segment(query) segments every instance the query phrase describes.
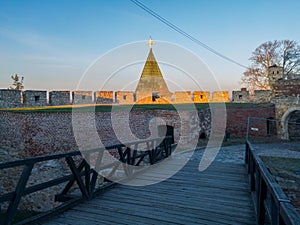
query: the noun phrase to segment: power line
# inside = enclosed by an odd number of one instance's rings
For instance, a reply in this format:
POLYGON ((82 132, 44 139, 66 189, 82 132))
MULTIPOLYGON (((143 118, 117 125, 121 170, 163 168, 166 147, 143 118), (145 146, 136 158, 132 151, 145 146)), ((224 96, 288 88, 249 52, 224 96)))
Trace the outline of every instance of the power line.
POLYGON ((191 35, 187 33, 183 30, 166 19, 155 12, 139 1, 137 0, 129 0, 139 7, 169 27, 179 33, 192 41, 197 44, 201 46, 214 54, 224 59, 241 67, 248 69, 248 67, 242 64, 231 58, 224 55, 202 42, 198 39, 191 35))

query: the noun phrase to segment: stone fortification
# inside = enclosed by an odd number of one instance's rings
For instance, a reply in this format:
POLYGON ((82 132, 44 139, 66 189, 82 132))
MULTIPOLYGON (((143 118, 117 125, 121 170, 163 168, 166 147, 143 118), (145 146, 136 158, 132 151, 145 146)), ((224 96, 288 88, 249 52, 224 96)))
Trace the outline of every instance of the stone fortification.
MULTIPOLYGON (((210 96, 210 92, 202 91, 183 91, 171 93, 171 92, 163 94, 162 93, 147 91, 143 92, 123 91, 76 91, 43 91, 29 90, 22 92, 23 91, 14 90, 0 89, 0 108, 13 108, 26 107, 47 106, 45 105, 54 106, 75 104, 166 104, 170 103, 174 104, 189 103, 198 103, 221 102, 229 102, 228 95, 228 91, 217 91, 212 93, 212 99, 210 96)), ((251 102, 248 91, 232 91, 232 102, 237 103, 246 103, 251 102)), ((265 103, 270 102, 271 97, 270 95, 270 91, 266 90, 262 90, 258 91, 255 91, 254 98, 254 103, 265 103)), ((290 94, 280 86, 275 90, 278 95, 282 93, 290 94)))

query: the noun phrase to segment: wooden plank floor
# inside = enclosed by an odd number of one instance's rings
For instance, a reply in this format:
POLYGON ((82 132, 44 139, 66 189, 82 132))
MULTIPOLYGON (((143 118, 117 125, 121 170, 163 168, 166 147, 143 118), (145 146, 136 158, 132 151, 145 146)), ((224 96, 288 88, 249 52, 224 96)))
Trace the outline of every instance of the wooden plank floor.
MULTIPOLYGON (((78 205, 71 209, 40 224, 53 225, 64 224, 77 225, 88 224, 92 225, 99 224, 256 224, 253 206, 251 200, 248 181, 244 165, 240 164, 214 162, 206 171, 202 172, 198 171, 199 160, 190 160, 186 166, 174 176, 162 182, 152 185, 139 187, 135 186, 119 185, 107 191, 100 196, 88 202, 78 205)), ((176 163, 181 163, 180 160, 173 159, 159 166, 150 169, 142 175, 139 175, 133 182, 138 182, 149 179, 157 179, 172 169, 176 163)))

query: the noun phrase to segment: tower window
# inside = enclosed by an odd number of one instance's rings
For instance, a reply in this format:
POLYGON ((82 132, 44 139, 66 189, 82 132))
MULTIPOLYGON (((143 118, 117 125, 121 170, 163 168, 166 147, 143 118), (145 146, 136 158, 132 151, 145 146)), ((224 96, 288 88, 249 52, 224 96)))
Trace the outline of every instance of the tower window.
POLYGON ((239 99, 242 99, 243 96, 241 95, 239 95, 239 99))
POLYGON ((158 96, 159 92, 153 92, 152 95, 152 102, 153 102, 157 101, 155 100, 159 98, 159 94, 158 96))
POLYGON ((200 95, 200 99, 203 99, 203 95, 200 95))
POLYGON ((127 96, 125 94, 123 97, 123 100, 126 100, 127 98, 127 96))
POLYGON ((82 100, 85 100, 86 96, 82 96, 82 100))
POLYGON ((35 96, 34 98, 36 103, 37 102, 40 100, 40 96, 35 96))
POLYGON ((273 74, 276 74, 274 72, 273 70, 273 74))

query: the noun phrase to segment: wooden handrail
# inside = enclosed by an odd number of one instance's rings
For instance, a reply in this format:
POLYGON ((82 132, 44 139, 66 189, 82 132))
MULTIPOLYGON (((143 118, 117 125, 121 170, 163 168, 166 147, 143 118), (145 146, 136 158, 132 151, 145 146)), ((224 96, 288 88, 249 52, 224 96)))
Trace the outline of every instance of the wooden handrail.
POLYGON ((259 157, 251 143, 247 139, 246 146, 245 161, 247 168, 253 198, 258 224, 264 224, 268 220, 270 224, 275 225, 300 225, 300 216, 288 198, 273 177, 264 163, 259 157))
POLYGON ((55 200, 63 202, 63 204, 47 212, 41 213, 31 218, 27 218, 24 222, 28 223, 46 216, 50 214, 55 213, 83 200, 87 200, 91 199, 108 187, 117 184, 103 177, 108 184, 96 188, 96 182, 99 176, 99 171, 109 168, 113 168, 110 175, 112 176, 120 165, 124 165, 125 179, 130 179, 142 169, 138 166, 143 162, 144 165, 152 165, 170 156, 172 152, 171 135, 166 137, 140 141, 132 142, 82 151, 75 151, 34 157, 7 162, 0 163, 0 170, 23 166, 23 170, 14 191, 7 193, 0 194, 0 203, 9 202, 5 215, 4 221, 0 221, 0 224, 9 225, 13 223, 15 218, 20 201, 23 196, 63 183, 67 182, 61 193, 55 196, 55 200), (64 159, 72 172, 71 174, 53 178, 49 181, 26 187, 28 181, 31 175, 32 170, 36 163, 59 159, 64 159), (119 160, 109 164, 103 165, 101 164, 103 152, 113 150, 119 153, 119 160), (96 161, 95 169, 91 168, 87 161, 87 157, 93 153, 98 153, 96 161), (68 195, 71 188, 76 182, 82 196, 75 196, 68 195), (150 148, 144 149, 138 148, 140 144, 144 144, 150 148), (81 162, 77 167, 74 157, 81 162))

